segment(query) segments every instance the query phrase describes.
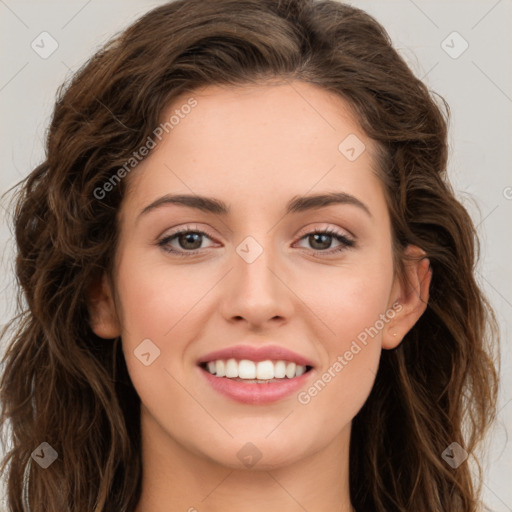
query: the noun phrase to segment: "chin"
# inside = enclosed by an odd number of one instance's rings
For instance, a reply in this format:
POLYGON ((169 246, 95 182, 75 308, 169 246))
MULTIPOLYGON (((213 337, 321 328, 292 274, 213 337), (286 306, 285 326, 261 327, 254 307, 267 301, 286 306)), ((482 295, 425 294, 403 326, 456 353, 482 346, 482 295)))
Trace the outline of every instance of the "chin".
POLYGON ((241 438, 230 439, 228 443, 213 443, 216 449, 214 453, 209 450, 202 452, 211 460, 217 464, 237 470, 244 469, 252 471, 265 471, 279 469, 293 464, 309 455, 304 439, 289 440, 285 443, 286 436, 275 436, 275 439, 270 439, 260 434, 252 436, 249 433, 241 438))

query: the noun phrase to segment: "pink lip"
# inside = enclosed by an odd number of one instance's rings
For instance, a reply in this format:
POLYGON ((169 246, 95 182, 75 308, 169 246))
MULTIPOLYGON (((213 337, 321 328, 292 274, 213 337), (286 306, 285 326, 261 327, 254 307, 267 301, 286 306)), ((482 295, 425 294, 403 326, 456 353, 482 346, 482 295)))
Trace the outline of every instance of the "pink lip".
POLYGON ((313 363, 308 359, 298 354, 283 347, 275 345, 260 346, 256 347, 248 345, 239 345, 215 351, 208 354, 200 358, 196 364, 206 363, 210 361, 221 360, 226 360, 232 358, 239 360, 248 359, 257 362, 267 360, 274 360, 272 361, 283 360, 293 362, 300 365, 314 367, 313 363))
POLYGON ((316 371, 312 369, 298 377, 290 378, 292 379, 285 378, 280 382, 261 383, 256 383, 237 381, 227 378, 214 376, 200 366, 196 368, 205 378, 210 385, 218 392, 236 401, 247 404, 264 404, 277 401, 286 397, 297 391, 304 386, 316 371))

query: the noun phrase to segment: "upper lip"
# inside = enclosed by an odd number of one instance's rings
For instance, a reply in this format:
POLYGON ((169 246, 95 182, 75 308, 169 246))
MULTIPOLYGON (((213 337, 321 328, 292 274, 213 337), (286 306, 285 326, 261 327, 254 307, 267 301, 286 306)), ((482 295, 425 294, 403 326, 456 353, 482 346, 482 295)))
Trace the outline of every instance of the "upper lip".
POLYGON ((277 345, 254 346, 250 345, 238 345, 214 351, 203 356, 198 360, 198 364, 206 363, 211 361, 220 360, 226 360, 232 358, 239 360, 246 359, 257 362, 267 360, 282 360, 296 363, 300 365, 314 367, 313 363, 307 358, 288 349, 277 345))

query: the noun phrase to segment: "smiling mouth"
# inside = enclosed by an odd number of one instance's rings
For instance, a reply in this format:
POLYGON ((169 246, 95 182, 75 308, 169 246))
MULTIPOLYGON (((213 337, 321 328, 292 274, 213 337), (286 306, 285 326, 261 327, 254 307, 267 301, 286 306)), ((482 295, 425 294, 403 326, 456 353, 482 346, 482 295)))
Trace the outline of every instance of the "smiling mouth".
POLYGON ((263 384, 275 382, 283 382, 291 380, 304 374, 310 371, 312 367, 307 365, 305 366, 297 364, 291 361, 279 360, 266 360, 257 362, 246 359, 239 360, 232 358, 225 360, 220 359, 218 360, 205 362, 198 364, 202 369, 214 376, 239 382, 263 384))

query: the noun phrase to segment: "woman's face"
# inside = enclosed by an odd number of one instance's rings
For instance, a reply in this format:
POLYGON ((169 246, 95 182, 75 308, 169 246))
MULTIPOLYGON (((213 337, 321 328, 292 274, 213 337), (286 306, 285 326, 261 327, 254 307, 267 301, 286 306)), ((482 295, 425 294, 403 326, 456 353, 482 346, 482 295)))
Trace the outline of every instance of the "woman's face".
POLYGON ((376 375, 381 349, 397 345, 413 321, 405 313, 407 298, 394 274, 390 221, 381 183, 374 173, 373 145, 354 120, 341 99, 312 85, 296 82, 286 85, 231 88, 209 87, 175 101, 164 117, 166 121, 178 108, 179 120, 131 175, 127 177, 129 187, 119 215, 120 239, 115 261, 116 320, 95 328, 100 335, 111 336, 119 329, 128 370, 141 400, 143 438, 164 450, 165 446, 234 468, 256 462, 262 469, 284 465, 348 442, 351 421, 367 399, 376 375), (276 382, 246 382, 252 378, 268 379, 277 374, 276 382), (197 102, 193 108, 181 108, 191 95, 197 102), (313 368, 295 378, 299 364, 313 368), (311 198, 337 194, 336 201, 311 198), (221 377, 208 373, 208 361, 211 371, 233 375, 221 377), (173 201, 178 196, 187 196, 186 201, 173 201), (235 359, 224 365, 213 361, 235 359), (188 236, 175 233, 189 229, 188 236))

